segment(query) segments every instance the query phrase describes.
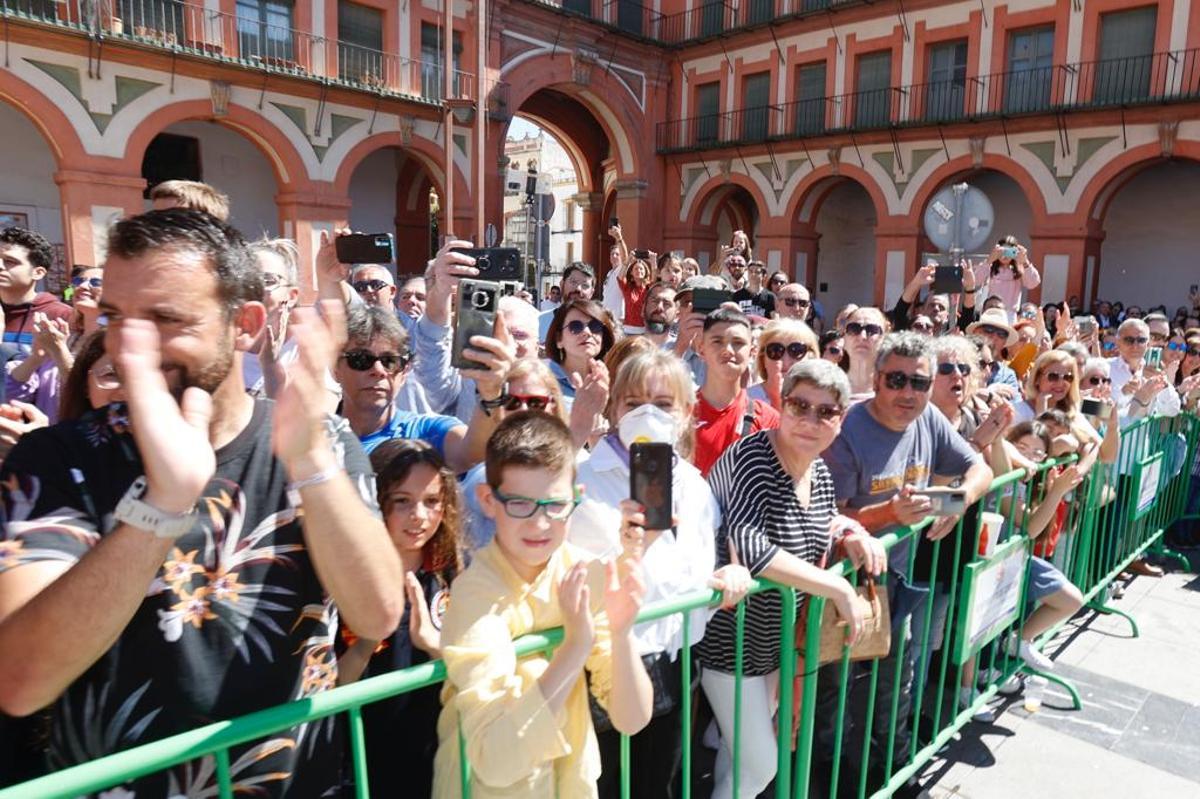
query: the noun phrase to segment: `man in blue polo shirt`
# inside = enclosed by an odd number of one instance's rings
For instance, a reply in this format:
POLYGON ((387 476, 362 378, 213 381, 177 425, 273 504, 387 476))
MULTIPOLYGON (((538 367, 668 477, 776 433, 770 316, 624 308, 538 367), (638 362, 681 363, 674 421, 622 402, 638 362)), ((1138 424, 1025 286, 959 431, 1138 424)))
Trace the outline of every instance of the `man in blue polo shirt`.
POLYGON ((368 453, 385 441, 396 438, 420 438, 435 447, 453 471, 461 473, 482 460, 487 440, 496 424, 487 403, 501 397, 504 376, 513 362, 513 346, 503 331, 498 339, 476 337, 472 343, 477 345, 481 369, 462 371, 475 380, 481 400, 467 425, 454 417, 401 410, 395 407, 395 398, 409 375, 412 358, 407 334, 393 312, 380 307, 354 306, 347 310, 347 341, 334 368, 334 376, 342 387, 343 398, 342 413, 368 453))

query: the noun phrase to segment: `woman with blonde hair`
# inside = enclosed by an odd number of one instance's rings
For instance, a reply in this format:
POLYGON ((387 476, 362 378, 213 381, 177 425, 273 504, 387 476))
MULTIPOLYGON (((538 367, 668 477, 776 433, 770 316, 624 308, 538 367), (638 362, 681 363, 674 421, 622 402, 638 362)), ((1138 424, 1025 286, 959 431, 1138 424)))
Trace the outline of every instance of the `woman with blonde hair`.
POLYGON ((1024 399, 1014 404, 1014 424, 1039 419, 1044 412, 1052 410, 1061 412, 1070 426, 1069 435, 1078 443, 1077 451, 1080 456, 1080 470, 1085 476, 1097 459, 1107 464, 1116 460, 1119 443, 1119 426, 1114 414, 1115 409, 1110 400, 1101 400, 1109 405, 1108 420, 1103 437, 1088 418, 1081 414, 1080 370, 1077 360, 1071 353, 1060 350, 1051 350, 1041 354, 1027 372, 1024 387, 1024 399))
MULTIPOLYGON (((665 600, 710 586, 724 591, 724 606, 734 606, 750 588, 750 574, 736 562, 714 572, 716 531, 720 516, 714 497, 700 472, 688 460, 693 444, 692 410, 696 400, 689 370, 676 356, 656 348, 630 355, 616 367, 607 412, 611 429, 593 448, 590 458, 579 466, 577 481, 587 487, 584 499, 570 520, 568 541, 601 558, 621 555, 628 531, 622 528, 622 507, 630 503, 632 445, 640 441, 671 445, 675 457, 671 472, 672 530, 645 530, 640 543, 647 602, 665 600)), ((652 799, 671 795, 679 767, 682 741, 679 716, 685 702, 691 702, 690 687, 681 685, 679 658, 690 656, 683 651, 682 618, 676 614, 634 626, 633 635, 655 689, 653 717, 647 727, 631 739, 631 796, 652 799)), ((602 763, 600 796, 617 796, 620 756, 620 737, 603 714, 593 710, 602 763)), ((691 644, 702 639, 709 611, 700 608, 690 613, 691 644)), ((634 509, 633 524, 642 526, 644 518, 641 507, 634 509)))
POLYGON ((819 357, 819 343, 816 335, 806 323, 796 319, 778 318, 766 323, 759 336, 756 363, 756 374, 759 381, 747 390, 752 398, 768 402, 778 411, 782 406, 781 391, 783 380, 793 365, 805 359, 819 357))

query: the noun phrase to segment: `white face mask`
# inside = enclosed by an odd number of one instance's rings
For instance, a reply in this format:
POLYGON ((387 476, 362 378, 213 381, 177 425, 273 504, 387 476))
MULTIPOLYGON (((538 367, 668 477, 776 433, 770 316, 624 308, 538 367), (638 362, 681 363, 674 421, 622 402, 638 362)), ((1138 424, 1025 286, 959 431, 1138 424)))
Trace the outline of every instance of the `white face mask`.
POLYGON ((627 449, 633 444, 642 442, 676 444, 679 433, 677 421, 673 415, 652 404, 643 404, 625 414, 618 423, 618 437, 627 449))

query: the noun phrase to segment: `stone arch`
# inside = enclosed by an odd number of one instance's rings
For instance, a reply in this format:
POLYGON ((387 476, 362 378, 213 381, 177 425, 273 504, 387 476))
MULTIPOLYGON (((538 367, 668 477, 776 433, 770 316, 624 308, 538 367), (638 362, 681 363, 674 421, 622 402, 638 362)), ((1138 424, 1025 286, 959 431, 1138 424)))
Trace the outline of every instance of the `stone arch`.
POLYGON ((730 196, 740 189, 750 197, 761 219, 767 217, 769 206, 759 186, 749 177, 740 173, 731 173, 727 176, 718 175, 708 179, 695 191, 695 199, 691 202, 687 217, 687 225, 698 227, 708 227, 714 223, 714 217, 720 206, 728 201, 730 196))
POLYGON ((1144 169, 1174 158, 1200 162, 1200 141, 1180 140, 1175 143, 1171 156, 1164 154, 1160 142, 1149 143, 1123 152, 1102 167, 1092 178, 1082 192, 1076 207, 1076 218, 1081 225, 1094 227, 1102 223, 1109 204, 1121 187, 1144 169))
MULTIPOLYGON (((423 166, 439 193, 444 195, 445 185, 445 171, 442 164, 443 150, 425 138, 415 135, 404 137, 398 131, 376 133, 364 139, 353 146, 340 162, 333 182, 338 194, 343 195, 348 194, 350 181, 356 169, 366 157, 383 148, 398 148, 419 161, 423 166)), ((470 197, 470 191, 460 170, 454 169, 456 195, 460 197, 470 197)))
POLYGON ((985 153, 981 162, 976 163, 971 155, 963 155, 939 166, 921 182, 912 199, 906 218, 907 222, 920 228, 926 205, 935 193, 948 182, 958 176, 966 176, 982 170, 991 170, 1007 176, 1020 187, 1032 211, 1035 222, 1045 219, 1048 212, 1045 197, 1036 180, 1021 163, 1006 156, 993 153, 985 153))
POLYGON ((872 176, 863 168, 842 163, 836 166, 828 165, 816 168, 802 179, 794 190, 783 215, 785 219, 811 224, 825 197, 839 182, 850 181, 857 184, 866 191, 871 199, 878 219, 883 220, 889 216, 889 209, 885 195, 872 176))
POLYGON ((236 132, 248 139, 264 156, 274 171, 278 187, 301 185, 309 183, 309 173, 303 158, 285 134, 261 115, 231 103, 225 116, 213 117, 211 101, 206 100, 192 100, 172 104, 156 110, 140 122, 127 139, 123 163, 131 174, 140 174, 142 158, 151 140, 175 122, 202 121, 220 125, 236 132))

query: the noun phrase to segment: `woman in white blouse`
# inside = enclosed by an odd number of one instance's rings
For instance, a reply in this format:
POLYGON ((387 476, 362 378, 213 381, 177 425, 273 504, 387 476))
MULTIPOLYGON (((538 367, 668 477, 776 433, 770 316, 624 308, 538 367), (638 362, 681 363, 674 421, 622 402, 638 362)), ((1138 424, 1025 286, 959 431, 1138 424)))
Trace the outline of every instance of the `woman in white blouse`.
MULTIPOLYGON (((694 396, 688 368, 671 353, 656 350, 633 355, 620 364, 611 388, 607 414, 612 429, 593 450, 590 459, 579 467, 578 480, 586 489, 583 502, 571 518, 568 540, 600 557, 619 555, 628 545, 621 537, 631 535, 642 538, 646 604, 709 587, 724 591, 724 606, 736 605, 750 587, 749 572, 735 563, 716 571, 715 532, 719 524, 719 510, 704 478, 688 460, 692 443, 691 419, 694 396), (676 455, 671 474, 675 524, 673 530, 622 530, 620 504, 630 501, 629 445, 638 440, 672 444, 676 455)), ((631 796, 659 798, 673 796, 681 754, 680 712, 684 701, 691 701, 690 686, 680 686, 683 615, 675 614, 635 626, 633 634, 655 687, 654 716, 649 725, 631 740, 631 796)), ((600 717, 596 722, 602 761, 600 796, 617 796, 619 769, 619 736, 600 717)), ((690 612, 689 644, 701 639, 709 612, 702 609, 690 612)))

